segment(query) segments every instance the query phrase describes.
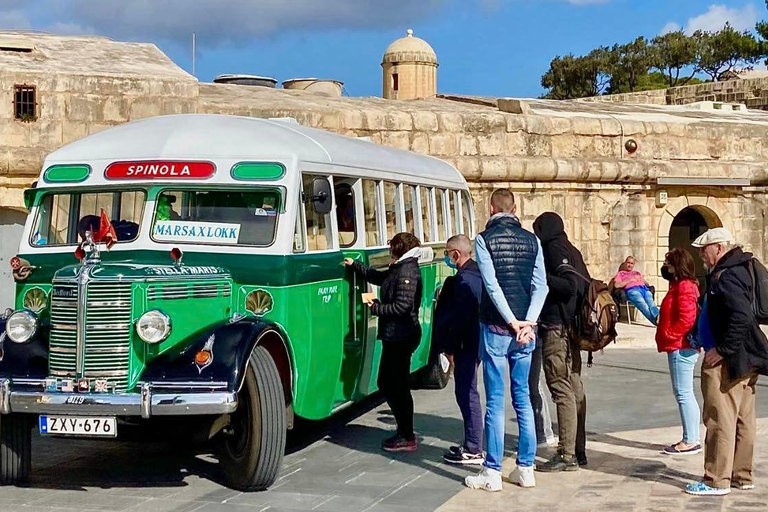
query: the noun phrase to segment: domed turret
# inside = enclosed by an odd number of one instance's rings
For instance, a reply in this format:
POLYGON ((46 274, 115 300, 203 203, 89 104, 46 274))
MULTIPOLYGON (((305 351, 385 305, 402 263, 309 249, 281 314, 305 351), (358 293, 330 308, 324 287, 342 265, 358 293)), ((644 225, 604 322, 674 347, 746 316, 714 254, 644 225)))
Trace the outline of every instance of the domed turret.
POLYGON ((382 61, 383 75, 383 97, 387 99, 414 99, 434 97, 437 92, 436 83, 438 62, 436 54, 432 47, 424 40, 413 36, 413 30, 409 29, 406 36, 395 41, 387 48, 382 61))

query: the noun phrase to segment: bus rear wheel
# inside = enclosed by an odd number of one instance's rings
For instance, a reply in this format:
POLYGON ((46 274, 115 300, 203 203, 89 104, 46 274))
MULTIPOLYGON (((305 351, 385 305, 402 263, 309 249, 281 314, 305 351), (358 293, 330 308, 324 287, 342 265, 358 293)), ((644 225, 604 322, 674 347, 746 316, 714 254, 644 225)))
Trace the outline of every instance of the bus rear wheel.
POLYGON ((0 485, 12 485, 27 482, 31 469, 31 449, 32 417, 24 414, 10 414, 0 416, 0 485))
POLYGON ((231 416, 229 427, 220 434, 218 448, 219 461, 224 474, 226 483, 231 487, 242 491, 258 491, 267 489, 275 481, 280 470, 286 443, 287 427, 284 392, 277 366, 266 348, 258 346, 253 350, 243 386, 238 396, 238 408, 231 416))

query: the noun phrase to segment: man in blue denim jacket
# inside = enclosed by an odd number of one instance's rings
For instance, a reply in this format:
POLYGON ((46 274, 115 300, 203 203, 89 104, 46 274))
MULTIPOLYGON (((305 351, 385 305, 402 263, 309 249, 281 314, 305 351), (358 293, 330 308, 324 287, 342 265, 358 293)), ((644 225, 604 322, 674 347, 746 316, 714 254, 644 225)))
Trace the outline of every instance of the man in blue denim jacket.
POLYGON ((497 491, 501 490, 501 468, 504 449, 505 405, 504 374, 508 367, 510 373, 512 399, 519 429, 517 468, 509 478, 523 487, 535 487, 533 468, 536 450, 536 439, 534 419, 530 398, 528 380, 535 343, 535 326, 548 292, 543 254, 539 240, 533 233, 523 229, 516 215, 516 207, 512 192, 506 189, 498 189, 491 195, 491 217, 484 230, 476 239, 476 255, 484 284, 480 307, 481 335, 480 349, 486 398, 485 434, 487 446, 487 454, 483 469, 478 475, 465 477, 465 484, 470 488, 497 491))

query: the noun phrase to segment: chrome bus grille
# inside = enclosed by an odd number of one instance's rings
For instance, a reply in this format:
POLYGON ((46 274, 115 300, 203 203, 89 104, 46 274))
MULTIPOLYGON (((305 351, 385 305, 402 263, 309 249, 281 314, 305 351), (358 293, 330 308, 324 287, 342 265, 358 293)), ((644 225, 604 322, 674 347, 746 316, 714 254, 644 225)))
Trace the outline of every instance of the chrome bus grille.
POLYGON ((105 379, 109 382, 109 391, 126 392, 129 369, 131 329, 131 283, 105 283, 92 281, 86 284, 87 296, 85 311, 85 328, 82 361, 82 373, 78 374, 77 320, 78 286, 73 283, 62 284, 54 283, 53 297, 51 303, 51 324, 49 369, 52 376, 78 378, 105 379))

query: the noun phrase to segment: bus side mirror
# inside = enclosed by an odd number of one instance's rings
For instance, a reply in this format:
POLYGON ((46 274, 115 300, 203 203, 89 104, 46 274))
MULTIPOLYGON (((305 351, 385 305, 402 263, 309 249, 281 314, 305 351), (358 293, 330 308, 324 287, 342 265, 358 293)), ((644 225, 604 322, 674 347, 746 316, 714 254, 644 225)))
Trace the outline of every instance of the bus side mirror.
POLYGON ((33 203, 34 198, 37 191, 34 187, 29 189, 25 189, 23 194, 24 202, 26 209, 29 211, 33 203))
POLYGON ((324 215, 330 213, 332 206, 332 199, 330 181, 326 178, 315 178, 312 183, 312 197, 309 199, 312 201, 314 210, 317 214, 324 215))

